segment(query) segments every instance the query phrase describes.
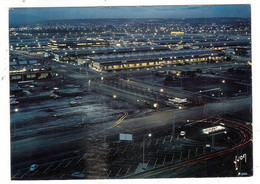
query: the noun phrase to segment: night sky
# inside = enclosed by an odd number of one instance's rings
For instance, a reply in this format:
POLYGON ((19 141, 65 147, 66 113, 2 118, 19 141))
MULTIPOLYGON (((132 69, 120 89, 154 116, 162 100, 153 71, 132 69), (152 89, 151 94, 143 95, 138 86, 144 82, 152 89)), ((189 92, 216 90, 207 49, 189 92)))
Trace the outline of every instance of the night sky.
POLYGON ((10 9, 10 23, 13 24, 36 21, 47 20, 75 19, 87 19, 110 18, 193 18, 216 17, 237 17, 250 18, 251 12, 250 5, 205 5, 203 6, 161 6, 139 7, 111 7, 79 8, 38 8, 16 9, 10 9))

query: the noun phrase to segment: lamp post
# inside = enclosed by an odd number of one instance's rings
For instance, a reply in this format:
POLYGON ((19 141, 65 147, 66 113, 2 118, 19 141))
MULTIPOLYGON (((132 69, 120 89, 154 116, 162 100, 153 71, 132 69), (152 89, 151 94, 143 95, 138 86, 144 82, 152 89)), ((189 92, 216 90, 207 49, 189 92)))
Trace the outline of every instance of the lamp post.
MULTIPOLYGON (((215 141, 215 136, 213 131, 212 139, 211 152, 212 150, 213 145, 214 147, 215 141)), ((212 126, 211 125, 212 128, 212 132, 213 130, 213 125, 217 123, 223 119, 220 119, 216 121, 211 124, 212 126)))
MULTIPOLYGON (((145 164, 144 166, 145 156, 145 135, 143 138, 143 160, 142 169, 145 170, 145 164)), ((149 139, 152 135, 150 132, 148 135, 149 139)))

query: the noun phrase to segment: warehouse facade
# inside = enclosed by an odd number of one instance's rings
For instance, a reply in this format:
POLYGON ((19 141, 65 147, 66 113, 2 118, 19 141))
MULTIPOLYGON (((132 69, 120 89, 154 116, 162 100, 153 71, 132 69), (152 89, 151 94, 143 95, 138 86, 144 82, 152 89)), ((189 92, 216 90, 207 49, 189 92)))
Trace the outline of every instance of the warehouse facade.
POLYGON ((199 49, 195 50, 176 50, 156 52, 135 53, 129 54, 105 55, 88 57, 91 62, 91 67, 99 71, 120 70, 125 69, 138 68, 149 67, 169 65, 176 64, 190 64, 200 62, 216 61, 220 61, 225 58, 224 52, 216 51, 208 49, 199 49))

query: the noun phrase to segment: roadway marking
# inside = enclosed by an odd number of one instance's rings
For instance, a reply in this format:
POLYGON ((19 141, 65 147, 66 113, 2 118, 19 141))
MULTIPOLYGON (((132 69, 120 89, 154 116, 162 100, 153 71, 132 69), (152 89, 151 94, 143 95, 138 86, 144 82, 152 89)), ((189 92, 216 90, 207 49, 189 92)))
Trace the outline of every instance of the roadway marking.
POLYGON ((111 169, 108 173, 109 178, 111 175, 111 171, 112 173, 111 169))
POLYGON ((69 164, 70 166, 70 164, 74 159, 75 158, 71 159, 65 167, 66 168, 69 164))
POLYGON ((30 173, 29 169, 28 171, 24 173, 21 177, 22 178, 27 174, 28 174, 29 171, 30 173))
POLYGON ((169 142, 172 142, 173 138, 173 137, 172 135, 169 142))
POLYGON ((123 116, 117 121, 113 124, 108 127, 107 129, 109 130, 117 126, 118 125, 127 117, 128 113, 129 112, 125 112, 123 116))
POLYGON ((118 148, 114 154, 112 155, 115 156, 115 155, 118 151, 118 148))
POLYGON ((127 147, 125 147, 124 151, 121 153, 124 153, 126 151, 127 147))
POLYGON ((158 159, 157 157, 154 165, 153 167, 154 169, 157 163, 158 159))
POLYGON ((180 160, 181 162, 182 154, 182 150, 180 156, 180 160))
POLYGON ((94 159, 98 159, 99 158, 101 154, 97 154, 96 158, 94 159))
POLYGON ((147 148, 150 146, 151 142, 150 140, 147 146, 147 148))
POLYGON ((131 164, 128 168, 126 173, 125 176, 127 175, 131 167, 131 164))
POLYGON ((174 153, 173 153, 171 162, 173 162, 174 158, 174 153))
POLYGON ((86 167, 81 171, 84 173, 87 171, 88 167, 86 167))
POLYGON ((118 176, 118 175, 122 168, 120 168, 117 173, 115 177, 116 179, 118 176))
POLYGON ((149 164, 150 160, 149 159, 145 168, 147 168, 149 164))
POLYGON ((62 163, 66 160, 64 160, 59 164, 58 165, 56 168, 53 169, 55 170, 62 165, 62 163))
POLYGON ((188 160, 190 156, 190 148, 188 151, 188 160))
POLYGON ((53 164, 49 164, 51 165, 49 166, 45 169, 43 173, 45 174, 46 172, 54 163, 51 163, 53 164))
POLYGON ((140 150, 143 146, 143 143, 141 143, 139 148, 140 150))
POLYGON ((162 164, 163 165, 164 165, 166 158, 167 154, 164 158, 164 160, 162 164))
POLYGON ((20 170, 14 175, 12 176, 15 177, 22 172, 20 171, 22 170, 20 170))
POLYGON ((167 137, 164 137, 162 144, 166 143, 165 142, 165 138, 167 137))
POLYGON ((159 139, 158 138, 155 144, 156 146, 157 144, 159 139))
POLYGON ((131 152, 132 152, 135 146, 134 144, 131 150, 131 152))
POLYGON ((107 151, 105 157, 107 157, 111 151, 113 149, 109 149, 108 153, 107 151))
POLYGON ((39 168, 38 170, 35 171, 37 172, 32 173, 32 176, 39 172, 39 168))
POLYGON ((77 166, 83 158, 82 156, 76 163, 77 166))

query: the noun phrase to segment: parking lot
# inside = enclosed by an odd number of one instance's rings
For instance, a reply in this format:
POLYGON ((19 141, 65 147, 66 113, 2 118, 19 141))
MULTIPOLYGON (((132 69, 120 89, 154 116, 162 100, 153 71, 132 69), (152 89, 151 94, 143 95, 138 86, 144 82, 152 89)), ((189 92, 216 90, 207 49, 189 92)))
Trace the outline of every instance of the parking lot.
MULTIPOLYGON (((178 128, 174 135, 167 129, 162 137, 158 132, 163 130, 162 127, 160 130, 152 132, 152 137, 144 137, 137 134, 133 134, 133 141, 120 141, 114 136, 107 137, 107 145, 104 144, 104 141, 102 136, 95 140, 87 138, 87 145, 84 149, 73 151, 73 156, 47 163, 39 164, 39 168, 34 171, 30 171, 29 168, 20 169, 13 173, 12 177, 15 179, 31 179, 35 178, 50 179, 65 179, 78 178, 70 175, 75 172, 79 172, 85 175, 80 177, 91 179, 114 178, 119 178, 145 171, 161 167, 167 165, 181 162, 182 161, 204 155, 210 152, 205 146, 207 142, 193 140, 188 137, 182 139, 179 135, 179 130, 178 128)), ((212 151, 223 149, 226 147, 224 145, 220 146, 216 144, 212 151)), ((216 139, 220 144, 223 140, 216 139)))

